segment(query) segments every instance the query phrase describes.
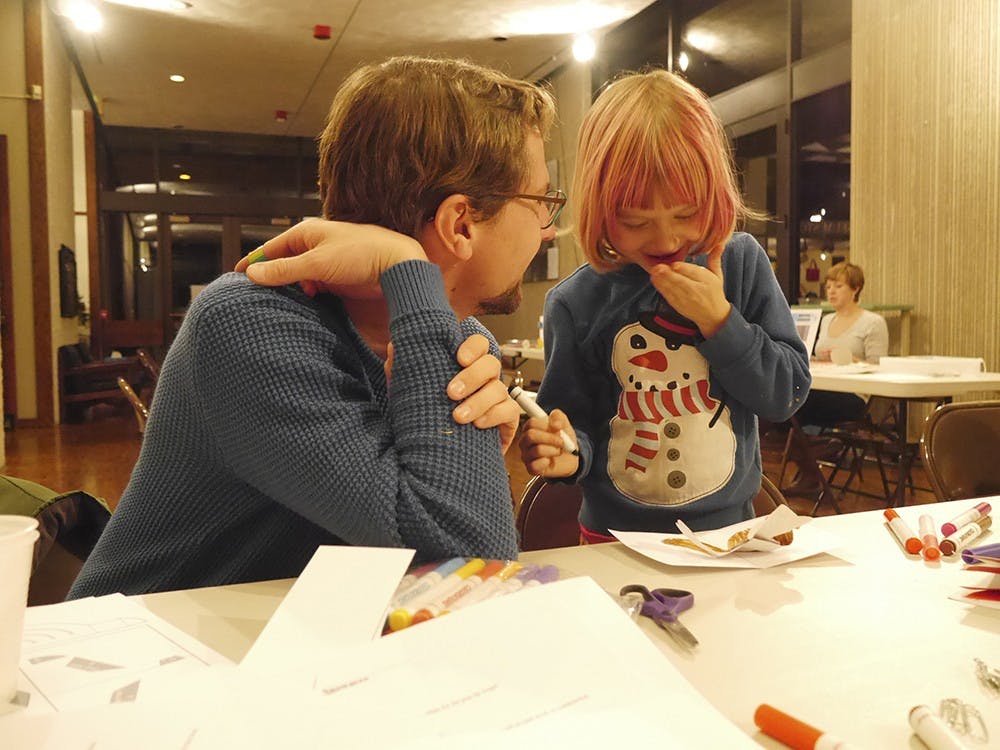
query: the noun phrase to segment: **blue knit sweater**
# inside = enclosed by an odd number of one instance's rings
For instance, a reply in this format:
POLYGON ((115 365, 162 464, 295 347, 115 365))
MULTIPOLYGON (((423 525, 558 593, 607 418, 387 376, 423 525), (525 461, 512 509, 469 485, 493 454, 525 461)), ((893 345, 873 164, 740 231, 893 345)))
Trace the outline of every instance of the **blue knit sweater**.
POLYGON ((509 486, 497 430, 455 424, 445 388, 458 369, 454 354, 459 344, 474 331, 492 337, 474 318, 458 323, 446 299, 439 270, 429 262, 411 261, 396 265, 381 277, 395 353, 389 396, 381 360, 363 342, 336 297, 308 298, 295 288, 270 289, 254 285, 242 275, 228 274, 213 282, 194 301, 162 367, 139 460, 119 505, 70 592, 69 598, 118 592, 131 594, 297 576, 321 543, 413 548, 423 561, 457 556, 516 557, 516 543, 509 486))
MULTIPOLYGON (((548 292, 544 311, 546 367, 537 402, 547 410, 559 407, 566 412, 578 436, 582 464, 574 480, 580 482, 585 496, 579 520, 589 530, 606 534, 608 529, 676 532, 678 518, 696 530, 719 528, 752 517, 752 500, 760 486, 761 466, 756 416, 783 422, 802 405, 811 384, 808 358, 765 253, 750 235, 739 233, 730 240, 722 256, 725 296, 733 307, 725 324, 710 340, 703 340, 692 323, 668 310, 645 270, 636 264, 602 275, 586 265, 548 292)), ((688 261, 705 265, 705 255, 688 261)))

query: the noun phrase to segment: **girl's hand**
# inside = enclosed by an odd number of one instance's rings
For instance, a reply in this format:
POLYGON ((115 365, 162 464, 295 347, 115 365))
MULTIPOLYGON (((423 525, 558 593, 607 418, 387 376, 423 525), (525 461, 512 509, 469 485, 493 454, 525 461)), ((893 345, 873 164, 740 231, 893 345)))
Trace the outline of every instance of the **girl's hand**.
POLYGON ((419 242, 412 238, 377 226, 311 219, 296 225, 262 245, 239 261, 234 270, 245 273, 255 283, 266 286, 277 286, 299 283, 307 294, 332 293, 352 297, 382 296, 379 281, 382 273, 394 264, 407 260, 428 260, 419 242))
POLYGON ((724 293, 721 257, 725 246, 719 246, 708 253, 708 262, 706 267, 684 262, 656 266, 650 272, 650 278, 655 288, 672 307, 697 325, 702 335, 707 339, 712 337, 725 323, 732 308, 724 293))
POLYGON ((560 430, 566 430, 578 446, 576 435, 567 416, 560 409, 554 409, 547 419, 533 417, 527 420, 524 426, 519 443, 525 468, 530 474, 546 477, 566 477, 574 475, 579 470, 579 456, 565 451, 560 430))
POLYGON ((473 334, 461 344, 456 355, 459 363, 463 368, 447 385, 448 398, 460 402, 453 412, 453 417, 458 424, 472 423, 479 429, 499 427, 502 451, 506 453, 514 438, 518 427, 521 409, 510 397, 501 379, 501 362, 489 352, 489 341, 481 334, 473 334))

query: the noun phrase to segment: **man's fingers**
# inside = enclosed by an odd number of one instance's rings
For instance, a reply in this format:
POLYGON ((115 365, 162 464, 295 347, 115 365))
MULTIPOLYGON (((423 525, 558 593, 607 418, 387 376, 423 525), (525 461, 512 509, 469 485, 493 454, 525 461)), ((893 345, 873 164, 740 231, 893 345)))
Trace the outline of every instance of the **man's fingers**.
POLYGON ((486 354, 477 358, 456 375, 449 383, 447 389, 448 396, 453 400, 459 400, 495 382, 506 395, 506 389, 500 381, 501 367, 499 360, 490 354, 486 354))
POLYGON ((456 356, 459 364, 463 367, 467 367, 481 357, 489 353, 489 343, 485 336, 478 334, 473 334, 464 340, 459 347, 456 356))

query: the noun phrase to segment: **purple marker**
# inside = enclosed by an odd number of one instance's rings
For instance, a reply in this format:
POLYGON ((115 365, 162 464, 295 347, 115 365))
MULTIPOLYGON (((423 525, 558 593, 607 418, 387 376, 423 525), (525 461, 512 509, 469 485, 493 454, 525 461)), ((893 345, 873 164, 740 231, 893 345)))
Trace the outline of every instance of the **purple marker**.
POLYGON ((977 558, 996 558, 1000 559, 1000 543, 966 548, 961 553, 963 562, 970 564, 980 561, 977 558))
POLYGON ((982 502, 954 518, 950 521, 942 525, 941 532, 943 536, 949 536, 954 533, 957 529, 975 521, 991 512, 991 507, 988 503, 982 502))

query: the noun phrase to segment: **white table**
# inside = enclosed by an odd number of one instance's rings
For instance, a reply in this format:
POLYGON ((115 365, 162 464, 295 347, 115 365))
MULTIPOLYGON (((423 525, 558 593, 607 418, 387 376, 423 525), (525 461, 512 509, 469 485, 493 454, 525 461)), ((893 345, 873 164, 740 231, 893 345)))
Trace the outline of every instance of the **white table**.
MULTIPOLYGON (((1000 748, 1000 699, 990 697, 979 687, 972 664, 975 657, 1000 668, 1000 611, 968 606, 947 598, 966 578, 956 561, 931 564, 904 554, 884 524, 880 511, 817 518, 810 522, 843 538, 843 550, 768 570, 707 569, 671 567, 655 563, 616 543, 524 553, 521 560, 558 565, 564 577, 588 574, 609 592, 629 583, 690 589, 697 603, 681 619, 701 642, 694 654, 683 653, 663 631, 644 619, 640 626, 684 675, 727 717, 766 747, 784 747, 757 733, 751 719, 758 703, 767 702, 863 748, 918 748, 907 723, 908 709, 924 702, 936 710, 940 699, 958 697, 977 707, 988 724, 991 742, 976 748, 1000 748)), ((276 581, 144 596, 143 601, 154 612, 230 658, 241 659, 292 582, 276 581)), ((920 512, 931 512, 938 527, 978 500, 903 508, 898 513, 915 528, 920 512)), ((511 637, 530 638, 531 623, 511 622, 511 637)), ((991 531, 976 543, 997 542, 999 533, 991 531)), ((1000 509, 1000 497, 987 499, 1000 509)))
MULTIPOLYGON (((898 436, 899 472, 895 491, 891 501, 892 506, 901 506, 905 501, 905 494, 917 448, 915 442, 908 441, 907 432, 909 404, 915 401, 928 401, 940 404, 949 402, 956 396, 977 392, 1000 390, 1000 373, 990 372, 943 376, 893 372, 875 366, 872 372, 860 373, 847 371, 834 365, 814 362, 810 367, 812 389, 846 393, 857 393, 895 399, 898 404, 897 432, 898 436)), ((832 490, 823 478, 824 491, 833 499, 832 490)), ((793 429, 797 429, 797 422, 793 420, 793 429)), ((812 456, 809 451, 807 461, 812 456)))
POLYGON ((507 343, 500 346, 502 356, 510 358, 512 369, 519 369, 527 360, 544 361, 544 349, 540 347, 528 345, 518 345, 507 343))

